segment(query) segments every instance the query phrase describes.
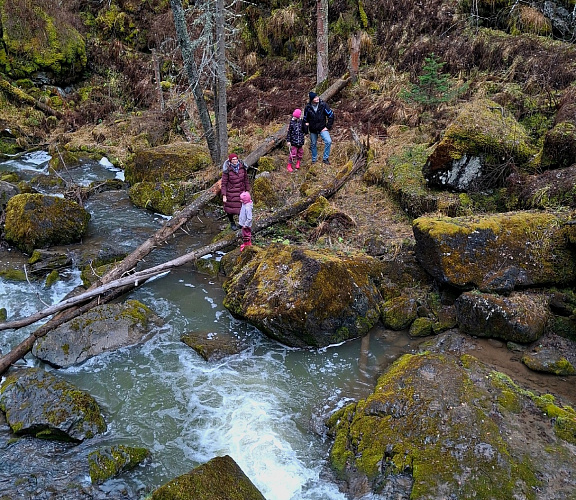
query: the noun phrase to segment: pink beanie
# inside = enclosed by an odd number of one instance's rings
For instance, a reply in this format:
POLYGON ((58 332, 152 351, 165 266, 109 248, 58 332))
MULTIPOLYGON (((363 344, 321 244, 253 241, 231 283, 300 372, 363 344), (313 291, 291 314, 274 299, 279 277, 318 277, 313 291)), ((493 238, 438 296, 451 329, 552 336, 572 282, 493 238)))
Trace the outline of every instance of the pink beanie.
POLYGON ((250 193, 247 191, 245 191, 240 194, 240 199, 242 202, 243 203, 249 203, 252 201, 251 198, 250 193))
POLYGON ((232 161, 233 158, 238 158, 238 155, 236 153, 232 153, 228 156, 228 160, 231 161, 232 161))
POLYGON ((293 117, 298 118, 298 120, 301 116, 301 110, 299 109, 295 109, 293 113, 293 117))

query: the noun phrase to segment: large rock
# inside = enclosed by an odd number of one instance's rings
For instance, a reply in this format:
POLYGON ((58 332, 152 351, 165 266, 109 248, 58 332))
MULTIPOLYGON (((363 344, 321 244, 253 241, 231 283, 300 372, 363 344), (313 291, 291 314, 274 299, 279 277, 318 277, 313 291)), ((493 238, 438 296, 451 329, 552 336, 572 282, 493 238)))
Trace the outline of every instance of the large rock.
POLYGON ((90 358, 102 353, 137 344, 145 341, 152 335, 153 327, 162 322, 146 305, 134 300, 128 300, 123 304, 104 304, 96 307, 76 318, 63 324, 43 337, 39 338, 34 345, 32 352, 38 358, 56 367, 67 367, 81 363, 90 358))
POLYGON ((351 255, 338 255, 328 251, 314 251, 281 244, 273 244, 263 251, 251 246, 251 251, 242 253, 238 264, 224 286, 226 293, 224 304, 234 315, 244 318, 271 337, 289 346, 302 347, 321 347, 359 337, 368 332, 378 322, 381 297, 374 280, 381 278, 378 260, 361 254, 351 255))
POLYGON ((0 385, 0 409, 5 412, 7 421, 14 433, 20 435, 29 434, 40 438, 79 442, 106 431, 106 425, 97 402, 92 397, 61 378, 40 369, 38 368, 12 370, 0 385))
MULTIPOLYGON (((517 206, 529 209, 547 209, 562 206, 570 207, 572 208, 576 207, 576 163, 570 167, 545 171, 540 174, 534 175, 513 175, 508 178, 508 194, 517 199, 517 206)), ((576 161, 576 155, 573 160, 576 161)))
POLYGON ((462 332, 480 337, 490 337, 520 343, 529 343, 535 341, 544 334, 550 313, 547 300, 544 296, 530 293, 515 292, 507 297, 485 293, 465 292, 456 301, 457 320, 459 328, 462 332))
POLYGON ((43 84, 47 83, 61 85, 75 80, 82 76, 87 62, 86 48, 84 40, 70 22, 70 11, 59 2, 46 2, 40 3, 17 0, 8 2, 0 2, 0 13, 2 40, 0 44, 0 71, 14 79, 29 78, 43 84))
POLYGON ((565 168, 576 164, 576 124, 569 122, 561 122, 556 125, 546 133, 542 149, 541 162, 541 167, 546 169, 565 168))
POLYGON ((0 181, 0 209, 4 209, 11 198, 16 195, 20 193, 20 189, 13 184, 4 181, 0 181))
POLYGON ((133 447, 122 445, 105 447, 92 452, 88 456, 88 461, 91 479, 92 483, 102 483, 111 478, 123 472, 128 471, 133 469, 152 455, 148 449, 140 447, 133 447))
POLYGON ((520 168, 526 168, 537 152, 530 146, 529 137, 524 128, 498 104, 485 98, 466 104, 456 119, 446 130, 442 139, 434 149, 423 168, 423 173, 429 185, 460 191, 477 191, 502 186, 510 171, 509 166, 512 164, 520 168))
POLYGON ((192 194, 183 184, 174 182, 138 182, 129 188, 128 192, 130 199, 135 206, 166 215, 172 215, 186 204, 187 200, 191 199, 192 194))
POLYGON ((55 245, 72 243, 78 241, 87 230, 90 214, 75 202, 61 198, 39 194, 18 194, 9 200, 6 211, 5 230, 5 238, 24 252, 30 253, 36 248, 41 248, 55 245))
MULTIPOLYGON (((427 352, 416 355, 405 355, 397 361, 380 377, 373 393, 365 399, 347 406, 333 414, 328 422, 334 441, 330 454, 331 465, 345 482, 352 499, 374 492, 384 498, 409 498, 413 500, 447 498, 505 499, 522 498, 562 499, 570 496, 576 487, 573 447, 575 441, 576 415, 571 407, 563 407, 551 396, 539 396, 517 386, 506 375, 494 371, 471 356, 427 352), (559 472, 565 480, 556 481, 559 472)), ((446 339, 439 339, 438 344, 447 345, 446 339)))
POLYGON ((125 180, 131 184, 144 181, 153 182, 186 181, 194 177, 195 173, 212 164, 211 159, 205 148, 186 143, 175 143, 177 144, 164 145, 153 148, 143 149, 136 151, 133 162, 125 168, 125 180))
POLYGON ((413 222, 413 229, 416 240, 416 255, 422 266, 439 282, 464 289, 476 287, 486 292, 508 292, 519 286, 568 283, 576 278, 576 263, 570 241, 572 232, 569 213, 548 213, 527 211, 483 216, 450 218, 446 217, 420 217, 413 222))

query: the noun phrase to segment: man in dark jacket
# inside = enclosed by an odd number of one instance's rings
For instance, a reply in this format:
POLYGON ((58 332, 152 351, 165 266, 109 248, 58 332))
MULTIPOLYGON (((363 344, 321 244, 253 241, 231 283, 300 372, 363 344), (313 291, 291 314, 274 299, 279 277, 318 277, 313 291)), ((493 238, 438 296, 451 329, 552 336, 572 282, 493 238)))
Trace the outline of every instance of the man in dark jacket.
POLYGON ((317 161, 317 145, 319 134, 324 143, 323 163, 330 164, 329 158, 332 141, 329 131, 332 128, 334 120, 334 113, 326 103, 314 92, 309 92, 309 103, 305 106, 303 121, 307 129, 310 133, 310 143, 312 159, 313 163, 317 161))

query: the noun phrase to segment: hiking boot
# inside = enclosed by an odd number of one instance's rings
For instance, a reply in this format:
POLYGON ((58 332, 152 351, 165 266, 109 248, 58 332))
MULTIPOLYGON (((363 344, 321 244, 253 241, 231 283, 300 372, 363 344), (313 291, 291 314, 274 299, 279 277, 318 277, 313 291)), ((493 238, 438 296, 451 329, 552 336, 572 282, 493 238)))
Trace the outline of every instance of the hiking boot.
POLYGON ((323 162, 324 164, 329 165, 330 165, 330 163, 329 159, 324 159, 323 162))
POLYGON ((245 244, 241 244, 240 247, 240 251, 242 252, 247 245, 245 244))
POLYGON ((288 163, 287 167, 287 171, 289 172, 293 172, 292 164, 290 163, 288 163))
POLYGON ((299 159, 296 163, 295 168, 298 169, 300 168, 300 161, 299 159))
POLYGON ((232 231, 236 231, 240 229, 240 227, 234 223, 231 223, 230 227, 232 231))

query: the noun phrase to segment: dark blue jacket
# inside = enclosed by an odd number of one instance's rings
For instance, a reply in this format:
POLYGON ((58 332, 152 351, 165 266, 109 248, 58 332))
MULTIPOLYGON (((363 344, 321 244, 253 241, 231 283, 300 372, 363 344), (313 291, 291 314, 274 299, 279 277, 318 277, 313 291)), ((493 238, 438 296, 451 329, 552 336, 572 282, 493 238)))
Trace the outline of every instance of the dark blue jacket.
POLYGON ((315 112, 312 106, 312 102, 307 104, 304 110, 303 120, 304 124, 309 123, 308 132, 317 134, 321 132, 324 127, 331 131, 334 120, 334 113, 326 103, 321 99, 315 112))
POLYGON ((291 119, 288 127, 287 136, 286 140, 293 146, 300 147, 304 145, 305 139, 304 131, 303 127, 303 123, 301 119, 291 119))

